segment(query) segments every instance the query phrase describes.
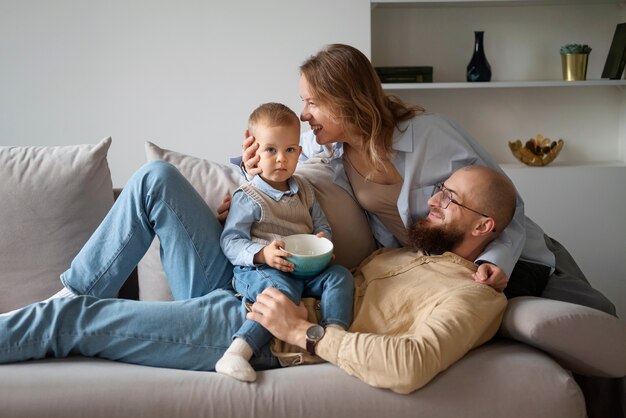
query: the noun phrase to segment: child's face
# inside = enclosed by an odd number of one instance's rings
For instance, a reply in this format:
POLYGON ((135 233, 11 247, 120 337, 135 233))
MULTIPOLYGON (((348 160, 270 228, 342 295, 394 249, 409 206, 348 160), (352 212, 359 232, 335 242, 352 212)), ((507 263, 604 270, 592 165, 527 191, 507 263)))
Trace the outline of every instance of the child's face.
POLYGON ((287 190, 287 182, 294 172, 301 152, 301 148, 299 144, 300 136, 300 128, 299 124, 294 124, 270 127, 260 122, 254 129, 255 140, 259 145, 256 155, 260 155, 260 160, 257 166, 262 169, 261 177, 269 184, 273 187, 280 190, 287 190))

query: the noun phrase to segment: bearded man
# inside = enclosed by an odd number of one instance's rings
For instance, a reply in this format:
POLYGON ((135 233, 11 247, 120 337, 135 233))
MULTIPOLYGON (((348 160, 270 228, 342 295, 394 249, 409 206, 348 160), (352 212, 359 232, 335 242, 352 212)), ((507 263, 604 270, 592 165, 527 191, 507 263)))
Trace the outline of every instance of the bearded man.
MULTIPOLYGON (((279 340, 285 342, 282 349, 288 351, 295 346, 302 349, 296 364, 313 360, 307 353, 314 354, 375 387, 388 388, 399 393, 409 393, 420 388, 471 350, 491 339, 498 330, 507 303, 504 294, 474 280, 477 267, 473 262, 483 250, 509 223, 515 210, 516 196, 515 188, 507 177, 500 173, 482 166, 469 166, 457 170, 442 184, 437 186, 428 202, 430 211, 427 217, 415 223, 409 232, 414 249, 382 249, 369 256, 355 272, 354 322, 347 331, 320 327, 303 306, 297 306, 276 289, 268 289, 258 297, 247 317, 262 324, 279 340)), ((274 353, 281 350, 281 343, 275 344, 274 353)))

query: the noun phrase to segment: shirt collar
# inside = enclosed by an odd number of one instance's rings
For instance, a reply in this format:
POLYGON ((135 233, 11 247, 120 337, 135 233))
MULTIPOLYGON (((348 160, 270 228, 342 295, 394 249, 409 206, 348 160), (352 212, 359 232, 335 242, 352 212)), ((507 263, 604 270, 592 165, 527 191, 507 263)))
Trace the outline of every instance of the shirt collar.
POLYGON ((408 152, 413 152, 413 134, 412 130, 413 126, 410 119, 405 121, 400 122, 398 126, 394 131, 392 149, 397 151, 408 152))
POLYGON ((291 196, 297 194, 299 190, 299 186, 297 182, 293 176, 288 179, 289 190, 285 191, 281 191, 276 189, 271 186, 266 182, 258 174, 252 179, 251 183, 256 187, 262 191, 276 201, 279 201, 284 195, 291 196))

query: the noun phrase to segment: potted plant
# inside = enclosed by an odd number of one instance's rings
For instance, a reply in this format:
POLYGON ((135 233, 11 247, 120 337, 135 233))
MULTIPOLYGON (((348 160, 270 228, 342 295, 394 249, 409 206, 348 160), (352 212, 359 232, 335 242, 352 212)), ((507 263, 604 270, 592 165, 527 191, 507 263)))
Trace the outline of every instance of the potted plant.
POLYGON ((563 79, 568 81, 581 80, 586 80, 586 76, 588 57, 592 49, 587 44, 566 44, 560 48, 561 59, 562 67, 563 79))

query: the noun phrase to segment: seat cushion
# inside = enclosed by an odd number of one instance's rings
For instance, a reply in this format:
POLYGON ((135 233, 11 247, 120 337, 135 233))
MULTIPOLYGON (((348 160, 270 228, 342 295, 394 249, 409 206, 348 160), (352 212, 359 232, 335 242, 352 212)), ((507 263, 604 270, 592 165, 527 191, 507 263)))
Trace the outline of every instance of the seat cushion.
POLYGON ((57 417, 149 417, 153 418, 200 417, 385 417, 455 417, 478 418, 491 417, 580 418, 586 416, 583 396, 570 375, 546 355, 525 345, 506 341, 499 341, 481 346, 439 375, 425 387, 406 396, 369 386, 329 364, 323 364, 262 371, 255 383, 243 383, 216 373, 175 370, 123 364, 102 360, 78 358, 29 362, 0 366, 0 403, 4 415, 16 418, 57 417))

